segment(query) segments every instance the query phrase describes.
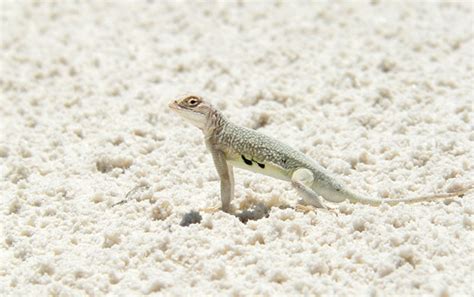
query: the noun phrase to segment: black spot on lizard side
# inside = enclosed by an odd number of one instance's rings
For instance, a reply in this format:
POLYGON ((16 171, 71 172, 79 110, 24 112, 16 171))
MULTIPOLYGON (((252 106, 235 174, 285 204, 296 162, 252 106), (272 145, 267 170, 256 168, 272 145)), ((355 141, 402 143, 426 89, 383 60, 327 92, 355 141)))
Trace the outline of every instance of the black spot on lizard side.
POLYGON ((241 154, 242 160, 243 158, 244 163, 250 166, 254 165, 253 164, 252 161, 247 159, 242 155, 241 154))
POLYGON ((256 162, 260 168, 264 169, 265 168, 265 164, 263 164, 256 162))

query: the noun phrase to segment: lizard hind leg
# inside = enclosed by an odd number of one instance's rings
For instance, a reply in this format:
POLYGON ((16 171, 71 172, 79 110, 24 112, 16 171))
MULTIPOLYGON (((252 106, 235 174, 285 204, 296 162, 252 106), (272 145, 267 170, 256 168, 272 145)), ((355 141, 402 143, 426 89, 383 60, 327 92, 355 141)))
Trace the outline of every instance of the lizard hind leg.
POLYGON ((312 172, 308 169, 304 168, 299 168, 292 174, 291 179, 291 183, 298 193, 303 199, 306 203, 317 208, 321 208, 326 209, 326 208, 321 201, 317 193, 314 192, 310 187, 314 181, 314 177, 312 172))

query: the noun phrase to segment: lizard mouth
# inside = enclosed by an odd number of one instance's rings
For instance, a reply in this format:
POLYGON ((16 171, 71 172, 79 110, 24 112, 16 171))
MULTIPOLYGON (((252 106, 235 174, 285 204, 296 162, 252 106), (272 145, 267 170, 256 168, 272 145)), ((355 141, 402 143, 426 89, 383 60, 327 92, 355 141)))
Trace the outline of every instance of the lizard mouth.
POLYGON ((177 104, 177 102, 175 101, 171 101, 173 102, 170 102, 168 106, 170 106, 168 107, 174 110, 178 110, 182 108, 177 104))

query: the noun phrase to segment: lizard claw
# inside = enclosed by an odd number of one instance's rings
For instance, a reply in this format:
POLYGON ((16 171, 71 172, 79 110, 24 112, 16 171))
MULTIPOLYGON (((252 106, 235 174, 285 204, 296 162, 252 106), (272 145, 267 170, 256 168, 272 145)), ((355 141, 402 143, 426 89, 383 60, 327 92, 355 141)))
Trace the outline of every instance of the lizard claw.
MULTIPOLYGON (((118 202, 112 205, 112 207, 123 204, 129 201, 131 196, 133 196, 139 191, 137 190, 141 190, 145 189, 146 190, 150 188, 151 187, 147 184, 143 184, 137 186, 131 190, 126 194, 125 199, 118 202)), ((136 200, 138 200, 137 197, 136 200)))
POLYGON ((295 207, 295 210, 298 212, 304 213, 305 214, 312 211, 314 212, 317 209, 314 206, 308 205, 297 204, 295 207))
POLYGON ((306 205, 298 204, 295 206, 295 210, 298 212, 304 213, 305 214, 311 212, 311 211, 316 213, 318 211, 326 211, 330 213, 335 213, 334 208, 330 208, 326 207, 322 208, 318 208, 311 205, 306 205))
POLYGON ((199 212, 209 213, 212 214, 217 212, 221 210, 219 207, 210 207, 208 208, 204 208, 199 210, 199 212))

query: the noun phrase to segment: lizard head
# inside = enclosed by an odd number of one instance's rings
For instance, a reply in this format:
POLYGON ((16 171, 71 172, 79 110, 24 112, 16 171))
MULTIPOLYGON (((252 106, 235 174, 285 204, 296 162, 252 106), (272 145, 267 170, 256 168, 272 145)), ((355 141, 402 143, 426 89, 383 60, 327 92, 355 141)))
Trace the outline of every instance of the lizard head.
POLYGON ((197 96, 191 95, 174 101, 169 104, 169 106, 172 110, 176 112, 182 117, 187 120, 195 126, 201 129, 205 129, 206 124, 213 113, 213 109, 211 105, 203 100, 197 96))

